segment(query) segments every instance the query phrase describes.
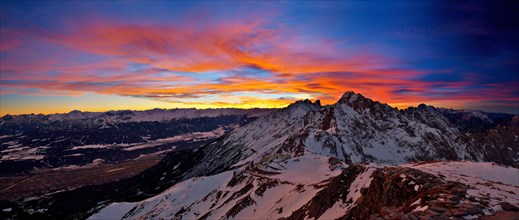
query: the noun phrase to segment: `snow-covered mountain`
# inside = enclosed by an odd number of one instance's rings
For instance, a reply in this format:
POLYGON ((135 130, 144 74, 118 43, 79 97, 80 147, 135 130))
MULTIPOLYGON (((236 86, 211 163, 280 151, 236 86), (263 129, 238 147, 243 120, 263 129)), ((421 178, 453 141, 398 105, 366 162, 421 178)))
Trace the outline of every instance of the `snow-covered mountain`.
POLYGON ((94 161, 102 160, 108 163, 116 163, 145 155, 156 154, 166 154, 174 149, 178 150, 197 147, 212 141, 226 133, 274 110, 270 109, 207 109, 203 110, 189 109, 175 109, 169 110, 156 109, 145 111, 129 111, 85 112, 75 111, 65 114, 53 114, 49 115, 37 114, 12 116, 8 115, 0 118, 0 175, 12 175, 29 172, 36 168, 56 168, 66 166, 81 166, 90 164, 94 161))
POLYGON ((347 92, 335 105, 321 106, 318 102, 314 103, 308 100, 296 102, 288 107, 264 116, 253 122, 229 134, 221 141, 215 142, 203 149, 205 156, 200 165, 193 168, 191 176, 199 176, 198 170, 203 171, 219 166, 238 167, 249 165, 259 165, 267 167, 273 164, 308 154, 319 155, 334 158, 348 164, 363 162, 371 162, 396 165, 413 161, 442 160, 458 160, 489 161, 517 167, 519 159, 519 128, 515 126, 507 126, 497 125, 484 131, 472 133, 464 132, 442 114, 443 110, 439 110, 431 106, 421 105, 416 108, 400 110, 364 97, 352 92, 347 92))
POLYGON ((0 125, 8 120, 29 121, 51 121, 76 120, 80 119, 85 120, 89 120, 100 123, 103 122, 128 122, 151 121, 162 121, 180 119, 207 118, 211 118, 225 116, 242 116, 246 115, 252 117, 258 117, 272 111, 272 109, 238 109, 234 108, 208 109, 182 108, 184 109, 155 109, 139 111, 133 110, 115 110, 104 112, 83 112, 78 110, 74 110, 68 113, 59 113, 46 115, 42 114, 26 114, 13 116, 9 115, 3 116, 0 125))
POLYGON ((371 164, 359 164, 343 167, 339 164, 329 166, 328 157, 313 155, 305 155, 292 160, 288 160, 280 164, 276 172, 271 172, 251 167, 234 169, 212 176, 192 178, 179 183, 162 193, 140 202, 132 203, 114 203, 89 218, 92 219, 273 219, 426 219, 448 219, 452 217, 469 219, 496 214, 502 215, 508 211, 517 216, 519 196, 513 192, 519 187, 518 168, 504 167, 489 163, 459 162, 446 162, 411 164, 400 166, 386 166, 371 164))
POLYGON ((349 218, 440 218, 455 217, 474 218, 502 211, 518 210, 519 196, 513 192, 519 188, 519 170, 508 166, 517 167, 519 159, 519 128, 509 125, 513 116, 509 116, 509 121, 503 120, 503 114, 494 122, 495 115, 480 112, 439 109, 426 105, 400 110, 364 97, 353 92, 346 92, 335 105, 321 106, 319 102, 299 101, 279 111, 268 114, 215 142, 193 152, 197 159, 196 165, 179 173, 174 171, 178 164, 162 174, 165 179, 175 176, 172 187, 158 195, 136 203, 113 203, 93 215, 92 219, 114 218, 135 219, 169 218, 182 219, 271 219, 286 218, 290 219, 317 218, 322 219, 349 218), (464 123, 471 118, 479 119, 471 122, 475 128, 467 130, 464 123), (464 162, 411 163, 418 161, 468 161, 464 162), (482 161, 490 161, 501 164, 487 163, 482 161))
POLYGON ((114 184, 92 188, 86 188, 60 194, 27 205, 33 208, 48 208, 42 216, 73 215, 80 218, 90 215, 92 219, 116 218, 143 219, 165 218, 170 219, 217 219, 221 218, 258 219, 288 218, 292 219, 315 218, 325 219, 342 218, 421 218, 462 217, 469 218, 517 210, 519 199, 515 192, 519 187, 518 165, 519 157, 519 129, 513 122, 514 115, 443 109, 425 105, 400 110, 353 92, 347 92, 333 105, 321 106, 320 102, 298 101, 285 108, 271 112, 213 142, 196 149, 171 153, 155 166, 134 178, 114 184), (72 205, 77 196, 84 198, 81 204, 72 205), (430 161, 465 161, 461 162, 434 162, 430 161), (480 167, 485 170, 477 172, 480 167))

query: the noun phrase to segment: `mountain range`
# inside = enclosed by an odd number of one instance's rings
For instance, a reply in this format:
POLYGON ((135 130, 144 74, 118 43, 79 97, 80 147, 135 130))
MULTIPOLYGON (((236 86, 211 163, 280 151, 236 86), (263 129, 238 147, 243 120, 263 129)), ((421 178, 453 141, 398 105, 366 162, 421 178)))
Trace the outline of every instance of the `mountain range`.
POLYGON ((519 204, 519 116, 501 113, 489 113, 480 111, 443 109, 423 104, 400 110, 350 91, 345 93, 335 104, 322 106, 319 101, 298 101, 282 109, 266 111, 251 122, 230 130, 219 137, 198 147, 174 151, 165 156, 158 164, 133 177, 115 182, 57 193, 21 202, 3 204, 16 217, 109 219, 228 219, 381 219, 518 218, 519 204))
POLYGON ((35 169, 68 167, 89 165, 100 160, 106 163, 117 163, 153 154, 165 154, 174 150, 188 149, 199 146, 212 141, 230 130, 246 124, 260 116, 269 113, 272 109, 207 109, 203 110, 189 109, 174 109, 168 110, 155 109, 144 111, 128 111, 88 112, 74 111, 64 114, 53 114, 49 115, 35 114, 13 116, 9 115, 0 118, 0 176, 17 175, 30 172, 35 169))

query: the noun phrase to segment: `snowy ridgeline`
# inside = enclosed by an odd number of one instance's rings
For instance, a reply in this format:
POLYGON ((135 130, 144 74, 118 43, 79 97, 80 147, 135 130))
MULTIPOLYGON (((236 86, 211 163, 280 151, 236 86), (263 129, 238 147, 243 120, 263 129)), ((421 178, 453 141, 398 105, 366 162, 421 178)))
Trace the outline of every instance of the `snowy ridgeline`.
POLYGON ((306 151, 312 153, 336 158, 347 163, 371 162, 396 165, 406 163, 410 161, 449 160, 492 161, 500 164, 513 165, 519 161, 519 128, 515 126, 498 126, 475 133, 464 132, 460 127, 442 115, 443 110, 439 110, 433 107, 422 105, 418 108, 411 108, 404 110, 398 110, 355 94, 348 93, 334 105, 323 106, 307 101, 299 101, 285 108, 262 117, 237 131, 230 133, 223 147, 241 155, 241 161, 236 165, 277 161, 302 155, 306 151))
MULTIPOLYGON (((95 200, 89 210, 101 209, 97 214, 84 210, 92 219, 119 218, 137 219, 148 218, 218 219, 222 218, 261 219, 287 218, 292 219, 327 219, 340 217, 362 219, 382 217, 391 219, 444 217, 471 218, 517 208, 519 200, 516 192, 519 186, 517 178, 518 169, 505 166, 515 166, 519 160, 519 128, 511 124, 512 116, 494 115, 478 112, 439 109, 425 105, 399 110, 348 91, 338 102, 332 105, 321 106, 320 102, 298 101, 283 109, 274 110, 243 126, 228 133, 220 139, 194 151, 184 152, 181 158, 167 156, 154 182, 150 184, 153 188, 159 185, 169 190, 137 203, 106 203, 106 199, 95 200), (464 161, 460 162, 432 162, 412 163, 416 161, 464 161), (482 161, 492 161, 497 164, 482 163, 482 161)), ((137 195, 149 195, 149 188, 138 188, 137 195)))
POLYGON ((253 122, 230 133, 220 142, 203 149, 203 157, 182 176, 189 177, 161 194, 137 203, 113 203, 94 215, 91 219, 116 218, 181 218, 188 219, 203 218, 218 219, 223 218, 266 219, 287 218, 292 219, 315 218, 326 219, 342 217, 351 218, 367 218, 382 214, 387 218, 429 218, 440 215, 469 218, 492 214, 519 205, 519 199, 516 193, 518 186, 517 169, 478 161, 495 161, 500 164, 512 165, 519 161, 519 131, 516 127, 496 126, 490 118, 468 111, 463 112, 460 116, 453 116, 453 112, 424 105, 404 110, 399 110, 348 91, 335 105, 321 106, 319 102, 299 101, 287 107, 263 116, 253 122), (229 171, 210 176, 204 174, 214 167, 228 167, 229 171), (481 125, 474 134, 467 132, 466 123, 481 125), (465 162, 409 163, 413 161, 427 161, 431 160, 460 161, 465 162), (394 195, 407 195, 408 198, 392 197, 383 192, 401 192, 394 195), (386 201, 399 201, 396 206, 386 201), (371 212, 384 209, 380 214, 371 212), (444 116, 446 111, 451 119, 444 116))
POLYGON ((272 111, 271 109, 235 109, 231 108, 223 109, 196 109, 158 109, 139 111, 122 110, 120 111, 96 112, 89 112, 73 111, 69 113, 61 114, 53 114, 49 115, 49 120, 55 121, 64 120, 87 119, 103 119, 109 121, 115 121, 117 120, 130 122, 149 121, 157 121, 181 119, 205 118, 209 118, 225 116, 231 116, 246 115, 250 117, 258 117, 272 111))
POLYGON ((5 163, 0 168, 0 175, 13 175, 31 171, 36 168, 53 168, 88 165, 97 159, 102 159, 108 163, 116 163, 148 155, 163 154, 176 150, 199 147, 229 132, 253 121, 258 117, 272 111, 268 109, 208 109, 204 110, 188 109, 180 109, 166 110, 157 109, 146 111, 113 111, 97 113, 75 111, 65 114, 41 115, 29 115, 7 116, 0 118, 0 161, 5 163))
MULTIPOLYGON (((240 168, 212 176, 192 178, 176 185, 158 195, 140 202, 132 203, 113 203, 89 218, 92 219, 112 219, 171 218, 194 219, 204 217, 218 219, 230 217, 238 219, 273 219, 292 217, 300 210, 311 207, 312 201, 325 195, 323 192, 334 186, 334 179, 346 174, 340 171, 348 165, 331 167, 327 157, 309 154, 294 160, 289 160, 276 166, 276 172, 240 168)), ((323 207, 327 208, 318 214, 317 219, 335 219, 346 215, 362 202, 369 193, 370 184, 381 184, 372 182, 374 172, 390 173, 389 168, 399 169, 400 173, 396 181, 401 181, 403 186, 408 186, 414 198, 410 198, 401 209, 404 214, 426 214, 438 209, 427 203, 422 195, 432 190, 425 177, 425 182, 420 179, 422 175, 431 174, 442 182, 452 181, 466 188, 464 198, 458 198, 460 204, 474 204, 482 207, 480 213, 461 213, 462 217, 490 215, 503 210, 500 203, 505 202, 519 207, 519 195, 510 192, 516 192, 519 187, 518 169, 489 163, 466 162, 441 162, 417 164, 407 164, 399 166, 386 166, 371 164, 364 166, 361 172, 348 176, 354 180, 348 184, 344 183, 348 188, 343 199, 326 198, 335 202, 323 207)), ((435 202, 453 199, 446 188, 445 193, 438 195, 435 202)), ((308 216, 313 212, 308 211, 308 216)))

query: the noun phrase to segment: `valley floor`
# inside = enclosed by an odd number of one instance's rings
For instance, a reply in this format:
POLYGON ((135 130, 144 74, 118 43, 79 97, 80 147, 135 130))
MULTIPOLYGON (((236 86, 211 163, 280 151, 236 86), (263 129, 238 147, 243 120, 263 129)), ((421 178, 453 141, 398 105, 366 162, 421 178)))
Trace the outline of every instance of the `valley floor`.
POLYGON ((163 156, 159 155, 150 155, 139 159, 126 161, 116 164, 93 164, 82 166, 73 166, 51 169, 39 169, 26 175, 7 177, 0 177, 0 200, 6 200, 15 201, 20 199, 29 200, 38 196, 51 193, 78 188, 87 185, 96 185, 115 181, 134 176, 141 172, 158 163, 163 156))

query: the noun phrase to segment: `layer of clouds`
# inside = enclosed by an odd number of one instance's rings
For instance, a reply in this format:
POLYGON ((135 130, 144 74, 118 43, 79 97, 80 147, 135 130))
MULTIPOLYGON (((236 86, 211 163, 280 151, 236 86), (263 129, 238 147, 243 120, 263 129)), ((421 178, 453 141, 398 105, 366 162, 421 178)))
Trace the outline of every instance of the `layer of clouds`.
MULTIPOLYGON (((91 20, 72 18, 75 22, 60 21, 51 28, 28 19, 22 26, 2 26, 0 46, 1 60, 1 94, 67 94, 76 95, 90 92, 138 97, 195 105, 205 103, 217 106, 229 106, 236 105, 249 106, 269 104, 276 107, 288 104, 294 100, 289 94, 299 94, 331 104, 346 90, 355 90, 373 98, 399 106, 406 106, 421 102, 449 102, 460 100, 475 103, 491 102, 498 96, 500 100, 518 103, 518 81, 490 81, 463 69, 448 69, 438 74, 438 69, 408 68, 406 61, 394 56, 377 52, 376 43, 371 47, 369 43, 358 45, 351 43, 349 37, 337 38, 313 33, 306 34, 304 26, 294 26, 276 20, 275 11, 270 18, 260 12, 247 14, 231 19, 211 19, 215 12, 205 11, 199 15, 189 14, 177 20, 186 22, 173 22, 164 24, 136 23, 102 17, 91 20), (244 92, 253 93, 258 95, 238 95, 244 92), (278 97, 265 96, 265 94, 278 94, 278 97)), ((407 39, 431 38, 435 36, 448 37, 472 36, 470 41, 494 36, 496 31, 483 22, 473 21, 441 27, 413 27, 390 33, 385 36, 407 39)), ((485 50, 490 47, 488 42, 479 42, 484 46, 470 46, 476 50, 485 50)))

